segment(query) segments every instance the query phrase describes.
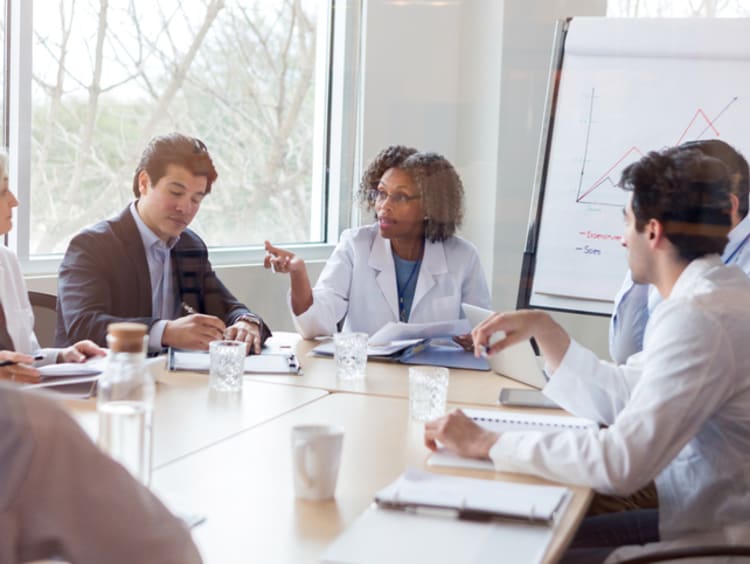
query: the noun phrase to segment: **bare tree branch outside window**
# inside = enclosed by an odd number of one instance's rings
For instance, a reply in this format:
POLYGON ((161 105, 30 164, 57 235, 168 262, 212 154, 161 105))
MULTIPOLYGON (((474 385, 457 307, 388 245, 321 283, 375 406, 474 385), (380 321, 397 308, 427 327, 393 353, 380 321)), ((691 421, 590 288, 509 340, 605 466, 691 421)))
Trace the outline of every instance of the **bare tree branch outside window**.
POLYGON ((152 136, 176 130, 200 138, 209 146, 220 176, 193 224, 212 246, 259 244, 267 238, 280 242, 308 241, 312 211, 321 207, 311 201, 313 142, 313 128, 315 109, 316 27, 321 0, 162 0, 147 2, 131 0, 36 0, 34 20, 32 151, 31 253, 62 252, 71 236, 85 226, 116 213, 130 201, 133 171, 144 145, 152 136))

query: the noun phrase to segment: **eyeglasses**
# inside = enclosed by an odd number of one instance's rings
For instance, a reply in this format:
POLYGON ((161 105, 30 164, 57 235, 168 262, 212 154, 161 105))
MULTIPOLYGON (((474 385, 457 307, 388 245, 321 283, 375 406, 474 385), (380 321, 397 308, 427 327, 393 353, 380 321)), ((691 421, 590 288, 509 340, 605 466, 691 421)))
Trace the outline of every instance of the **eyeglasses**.
POLYGON ((377 204, 381 205, 386 202, 389 198, 392 204, 398 206, 403 205, 410 201, 416 200, 421 198, 421 195, 416 195, 410 196, 401 192, 397 192, 389 193, 383 190, 372 190, 370 193, 370 199, 377 204))
POLYGON ((197 138, 193 138, 194 146, 194 150, 193 152, 197 154, 200 153, 207 152, 207 147, 201 140, 197 138))

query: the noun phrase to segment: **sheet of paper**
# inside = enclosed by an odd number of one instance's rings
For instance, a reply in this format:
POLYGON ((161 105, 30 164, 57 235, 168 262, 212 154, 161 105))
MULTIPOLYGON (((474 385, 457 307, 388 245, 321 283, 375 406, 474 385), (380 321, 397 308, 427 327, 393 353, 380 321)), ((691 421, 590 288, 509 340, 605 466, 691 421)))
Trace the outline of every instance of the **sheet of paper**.
MULTIPOLYGON (((422 341, 422 339, 408 339, 404 340, 399 340, 383 345, 378 346, 368 345, 367 353, 369 357, 390 356, 422 341)), ((316 354, 327 356, 333 356, 335 352, 335 347, 332 340, 322 343, 311 350, 316 354)))
POLYGON ((410 339, 421 339, 459 335, 467 333, 471 330, 468 320, 464 319, 430 323, 416 323, 388 322, 374 334, 369 338, 369 344, 379 346, 386 345, 395 341, 410 339))
POLYGON ((43 380, 61 378, 93 376, 101 374, 104 365, 97 363, 60 363, 38 367, 43 380))

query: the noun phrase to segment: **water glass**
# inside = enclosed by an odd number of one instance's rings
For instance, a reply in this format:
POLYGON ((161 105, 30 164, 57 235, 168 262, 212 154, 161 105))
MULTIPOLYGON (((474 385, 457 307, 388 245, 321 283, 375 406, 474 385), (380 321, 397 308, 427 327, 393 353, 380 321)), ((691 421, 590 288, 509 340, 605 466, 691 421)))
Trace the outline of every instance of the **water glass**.
POLYGON ((337 377, 342 380, 359 380, 364 379, 366 369, 367 353, 368 335, 365 333, 351 332, 353 333, 337 333, 333 335, 334 339, 335 357, 337 369, 337 377))
POLYGON ((417 421, 430 421, 443 415, 445 411, 449 378, 449 370, 444 367, 422 366, 411 366, 409 370, 409 405, 410 417, 417 421))
POLYGON ((242 389, 242 377, 244 370, 244 360, 246 356, 246 344, 238 341, 219 340, 210 342, 209 346, 210 364, 209 388, 220 391, 238 391, 242 389))

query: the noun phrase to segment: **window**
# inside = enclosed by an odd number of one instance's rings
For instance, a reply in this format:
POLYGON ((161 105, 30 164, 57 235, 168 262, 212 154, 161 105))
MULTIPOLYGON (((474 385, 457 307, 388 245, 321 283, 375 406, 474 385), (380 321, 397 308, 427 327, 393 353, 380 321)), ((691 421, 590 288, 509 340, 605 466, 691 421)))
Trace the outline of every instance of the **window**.
POLYGON ((750 15, 750 8, 746 0, 691 0, 687 2, 675 2, 671 0, 608 0, 607 5, 607 16, 612 17, 744 17, 750 15))
POLYGON ((336 236, 339 208, 332 213, 328 201, 339 200, 337 174, 329 175, 333 162, 343 166, 337 147, 343 146, 340 132, 331 131, 333 86, 344 84, 331 76, 336 49, 353 48, 335 39, 334 28, 346 22, 329 0, 155 0, 151 2, 78 0, 36 0, 32 12, 28 2, 12 0, 17 16, 21 65, 32 55, 31 75, 16 90, 18 115, 17 150, 11 137, 12 180, 21 199, 16 238, 17 251, 27 271, 52 270, 71 237, 82 228, 122 210, 132 198, 133 173, 145 144, 154 136, 176 130, 203 139, 211 153, 220 176, 191 226, 215 249, 258 247, 266 238, 281 244, 323 243, 336 236), (32 263, 50 257, 42 269, 32 263), (23 33, 24 26, 31 28, 30 38, 23 33))

